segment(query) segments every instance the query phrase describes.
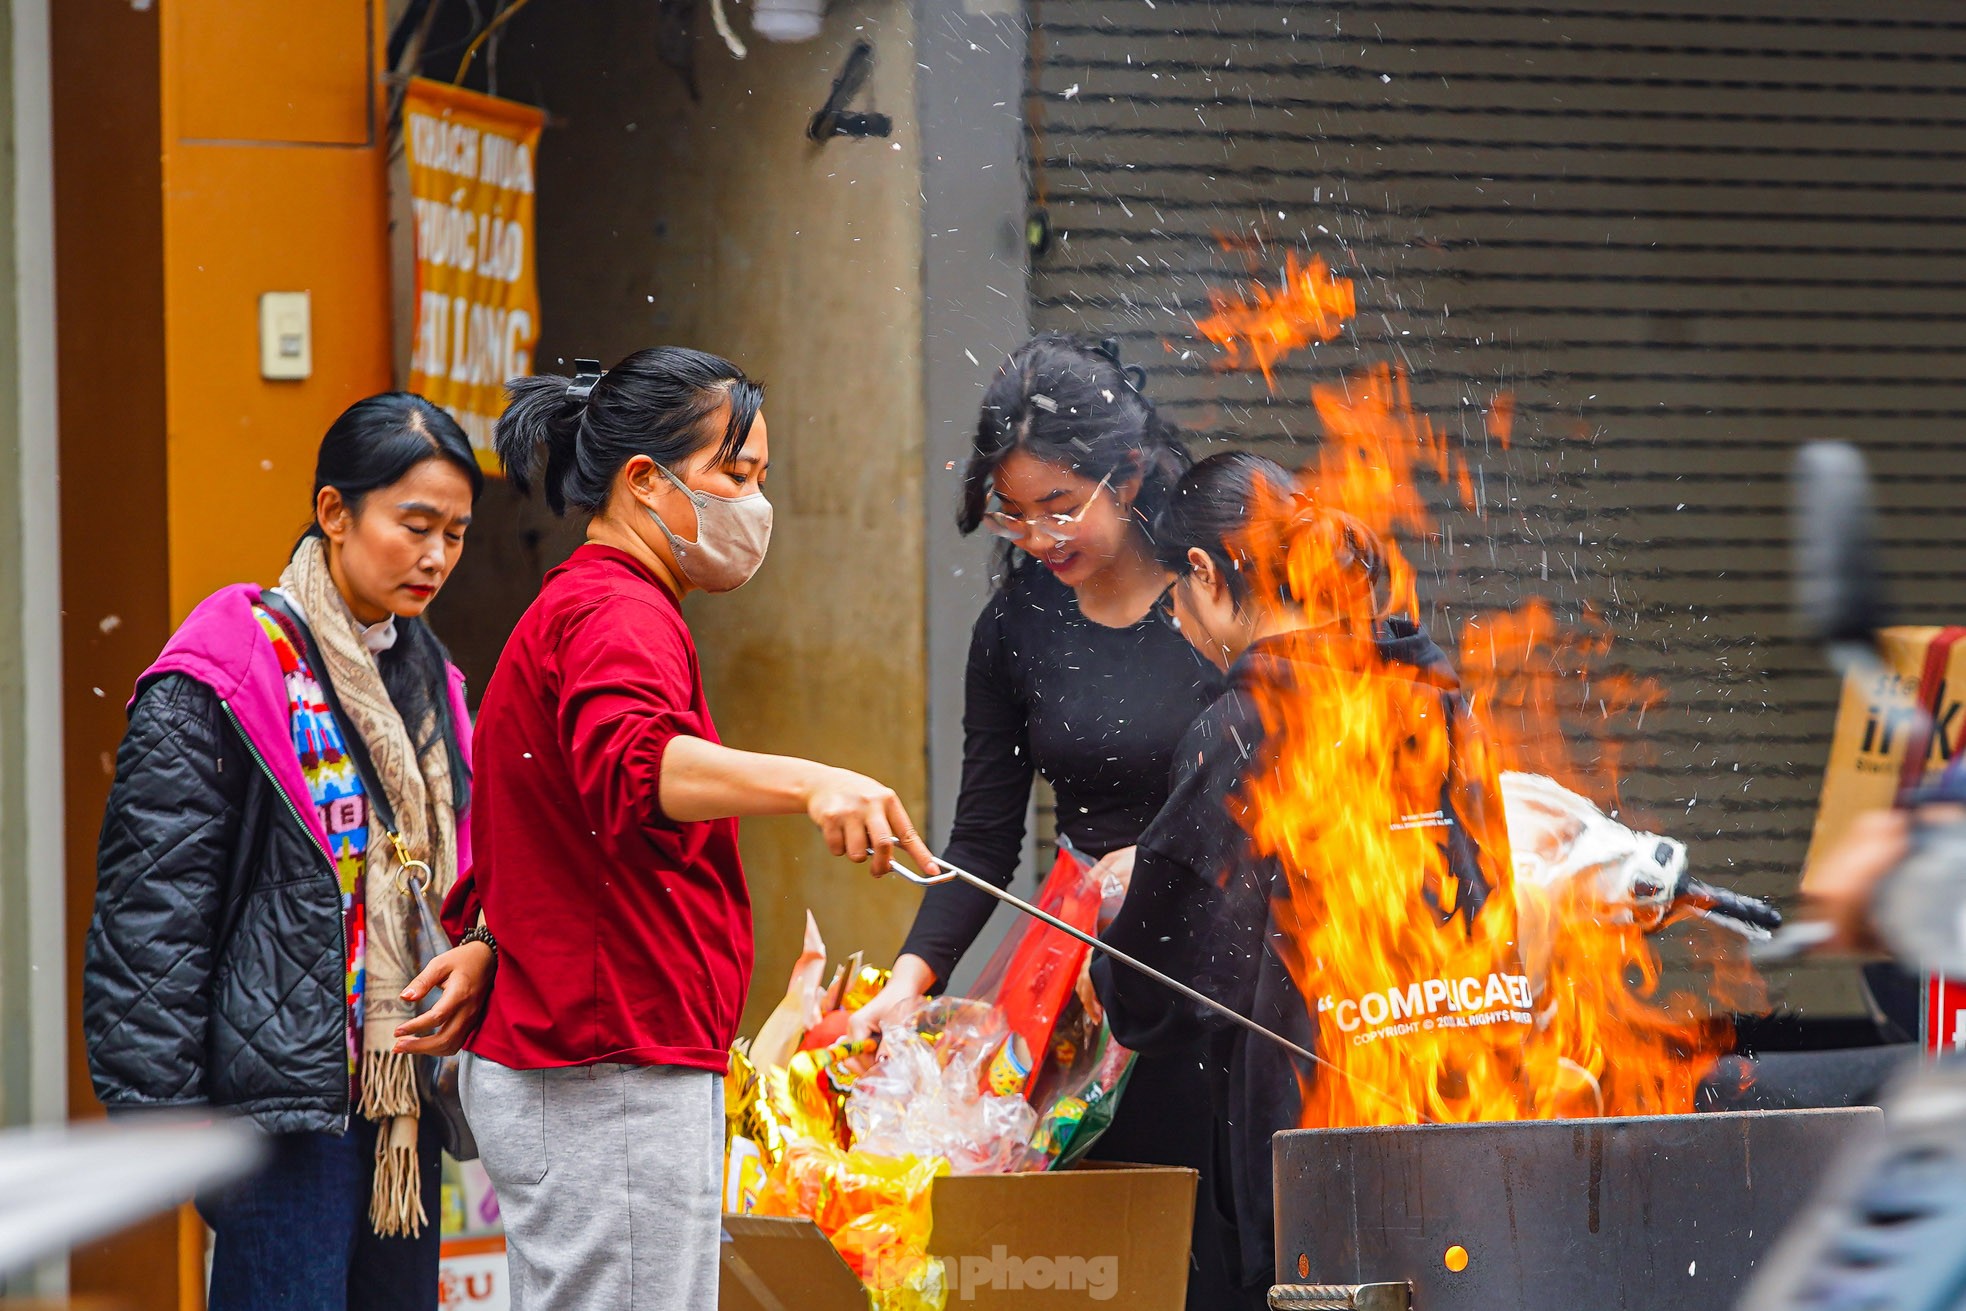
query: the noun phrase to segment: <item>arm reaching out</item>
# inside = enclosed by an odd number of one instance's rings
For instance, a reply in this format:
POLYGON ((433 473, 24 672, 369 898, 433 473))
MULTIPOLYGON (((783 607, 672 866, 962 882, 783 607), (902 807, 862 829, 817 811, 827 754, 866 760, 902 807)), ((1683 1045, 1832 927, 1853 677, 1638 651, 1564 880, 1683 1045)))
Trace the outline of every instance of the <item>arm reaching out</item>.
POLYGON ((798 758, 741 751, 693 737, 677 736, 662 756, 659 793, 660 810, 677 823, 727 817, 805 813, 825 836, 831 853, 859 863, 871 861, 874 875, 886 874, 896 845, 932 874, 938 867, 895 792, 874 779, 846 770, 798 758))
POLYGON ((623 623, 619 612, 591 611, 568 625, 562 637, 561 669, 568 690, 560 705, 561 731, 583 804, 591 806, 596 827, 612 831, 634 824, 666 825, 747 816, 805 813, 824 833, 830 850, 884 874, 896 844, 932 869, 934 861, 893 789, 863 775, 808 760, 735 750, 708 740, 715 733, 693 695, 697 680, 693 653, 678 615, 651 605, 645 622, 623 623))

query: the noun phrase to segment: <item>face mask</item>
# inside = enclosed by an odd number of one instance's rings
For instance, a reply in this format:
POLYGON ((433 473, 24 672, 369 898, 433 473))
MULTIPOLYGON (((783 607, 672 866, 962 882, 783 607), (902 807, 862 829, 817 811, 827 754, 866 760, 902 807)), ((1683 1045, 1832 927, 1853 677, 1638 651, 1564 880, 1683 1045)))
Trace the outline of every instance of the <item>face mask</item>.
POLYGON ((768 548, 773 518, 772 505, 761 492, 731 499, 690 488, 672 472, 658 464, 659 471, 694 504, 697 518, 697 535, 694 543, 677 536, 654 510, 642 507, 659 526, 671 549, 678 568, 685 579, 707 592, 718 593, 734 590, 749 580, 759 567, 768 548))

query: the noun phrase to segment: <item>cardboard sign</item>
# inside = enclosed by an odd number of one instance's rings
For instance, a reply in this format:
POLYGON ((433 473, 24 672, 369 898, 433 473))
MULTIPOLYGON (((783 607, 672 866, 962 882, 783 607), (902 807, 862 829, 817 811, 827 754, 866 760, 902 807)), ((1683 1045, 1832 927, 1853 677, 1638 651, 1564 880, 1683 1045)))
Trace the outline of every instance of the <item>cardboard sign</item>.
POLYGON ((486 471, 499 470, 491 445, 492 427, 504 407, 504 382, 530 372, 539 332, 538 292, 534 266, 535 164, 543 114, 535 108, 416 78, 410 83, 403 108, 403 131, 415 236, 415 335, 407 387, 447 409, 465 429, 486 471))
POLYGON ((438 1291, 438 1305, 442 1311, 510 1311, 511 1295, 504 1238, 499 1236, 446 1239, 441 1243, 438 1291))
POLYGON ((1904 785, 1943 767, 1966 742, 1966 720, 1960 711, 1966 687, 1966 628, 1898 627, 1883 630, 1879 638, 1883 669, 1845 679, 1808 856, 1810 864, 1841 840, 1858 814, 1892 806, 1904 785), (1931 732, 1925 733, 1921 705, 1928 709, 1931 732), (1922 739, 1924 751, 1908 761, 1907 752, 1916 752, 1922 739))
MULTIPOLYGON (((1891 807, 1904 791, 1943 769, 1966 744, 1966 627, 1893 627, 1880 633, 1881 669, 1851 674, 1843 688, 1808 859, 1811 864, 1837 845, 1860 813, 1891 807)), ((1966 1047, 1966 985, 1933 977, 1927 979, 1922 1034, 1928 1052, 1966 1047)))

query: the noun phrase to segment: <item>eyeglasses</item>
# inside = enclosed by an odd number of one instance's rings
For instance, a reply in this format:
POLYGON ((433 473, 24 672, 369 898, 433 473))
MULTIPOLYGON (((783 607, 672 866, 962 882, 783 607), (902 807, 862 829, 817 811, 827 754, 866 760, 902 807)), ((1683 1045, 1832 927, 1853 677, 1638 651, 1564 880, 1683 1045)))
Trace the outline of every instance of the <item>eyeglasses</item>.
POLYGON ((1161 592, 1152 605, 1150 613, 1167 626, 1178 633, 1181 629, 1178 615, 1175 608, 1173 594, 1175 583, 1171 581, 1168 586, 1161 592))
POLYGON ((1041 531, 1056 542, 1074 541, 1081 530, 1082 522, 1100 491, 1107 489, 1110 476, 1101 479, 1083 506, 1070 514, 1058 513, 1028 517, 1014 516, 999 510, 988 511, 984 516, 984 524, 992 534, 1013 542, 1025 541, 1035 532, 1041 531))

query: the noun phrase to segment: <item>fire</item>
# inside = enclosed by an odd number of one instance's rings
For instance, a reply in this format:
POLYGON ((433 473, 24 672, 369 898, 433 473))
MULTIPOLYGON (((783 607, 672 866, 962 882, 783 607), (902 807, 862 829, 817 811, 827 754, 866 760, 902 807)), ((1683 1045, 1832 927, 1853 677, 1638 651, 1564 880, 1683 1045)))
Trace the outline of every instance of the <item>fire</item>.
POLYGON ((1496 738, 1502 769, 1549 775, 1615 813, 1620 804, 1618 788, 1632 737, 1642 731, 1647 713, 1664 701, 1664 688, 1655 680, 1630 674, 1612 664, 1613 632, 1594 607, 1585 606, 1577 623, 1565 624, 1541 598, 1531 598, 1514 611, 1491 614, 1465 625, 1457 661, 1467 696, 1496 738), (1593 737, 1597 759, 1582 758, 1563 722, 1565 707, 1598 721, 1603 730, 1593 737))
POLYGON ((1290 353, 1312 343, 1332 340, 1357 310, 1352 281, 1336 276, 1321 257, 1314 256, 1305 264, 1291 254, 1278 289, 1252 283, 1246 297, 1209 289, 1211 314, 1196 325, 1205 337, 1224 346, 1229 367, 1244 367, 1245 355, 1274 387, 1273 365, 1290 353))
MULTIPOLYGON (((1289 596, 1291 678, 1259 689, 1268 768, 1252 771, 1242 816, 1256 850, 1283 870, 1272 906, 1284 962, 1316 1019, 1320 1054, 1338 1069, 1320 1069, 1302 1088, 1306 1127, 1684 1112, 1731 1035, 1705 999, 1690 993, 1661 994, 1660 957, 1641 926, 1607 914, 1587 885, 1547 892, 1515 880, 1498 779, 1504 768, 1542 772, 1587 794, 1614 792, 1619 755, 1607 753, 1590 779, 1574 757, 1558 714, 1570 705, 1594 706, 1606 721, 1642 715, 1660 699, 1658 686, 1605 668, 1611 636, 1595 615, 1568 629, 1540 602, 1468 626, 1459 687, 1445 671, 1396 663, 1374 637, 1395 620, 1420 621, 1415 576, 1395 537, 1431 530, 1421 471, 1471 505, 1475 499, 1466 455, 1413 406, 1405 375, 1382 365, 1312 392, 1325 437, 1292 498, 1257 508, 1244 549, 1256 597, 1289 596)), ((1198 328, 1240 360, 1242 343, 1266 374, 1281 352, 1260 353, 1250 323, 1226 323, 1221 306, 1198 328)), ((1513 411, 1503 397, 1488 414, 1488 436, 1506 443, 1513 411)), ((1715 963, 1716 992, 1752 981, 1744 964, 1715 963)), ((1275 307, 1262 288, 1251 288, 1259 307, 1275 307)))

